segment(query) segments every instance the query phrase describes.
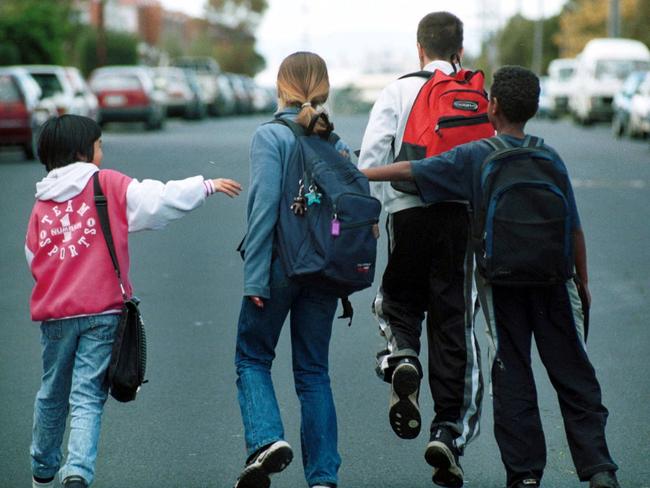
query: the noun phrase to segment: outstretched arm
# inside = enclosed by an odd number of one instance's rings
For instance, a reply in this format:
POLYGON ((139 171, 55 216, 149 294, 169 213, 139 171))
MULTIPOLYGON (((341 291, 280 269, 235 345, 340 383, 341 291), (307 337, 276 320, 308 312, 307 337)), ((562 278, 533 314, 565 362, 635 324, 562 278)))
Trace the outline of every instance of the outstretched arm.
POLYGON ((413 181, 413 176, 410 161, 403 161, 384 166, 367 168, 360 170, 366 175, 370 181, 413 181))

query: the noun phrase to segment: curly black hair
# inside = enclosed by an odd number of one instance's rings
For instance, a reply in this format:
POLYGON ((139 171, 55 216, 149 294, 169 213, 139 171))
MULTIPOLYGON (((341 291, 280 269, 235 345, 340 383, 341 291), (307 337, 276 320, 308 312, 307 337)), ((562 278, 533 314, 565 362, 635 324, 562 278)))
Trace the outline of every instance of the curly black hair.
POLYGON ((493 81, 490 92, 490 96, 497 99, 501 110, 505 117, 511 122, 520 123, 524 123, 534 116, 538 108, 540 89, 540 85, 538 77, 531 71, 520 66, 504 66, 497 70, 493 76, 493 81))

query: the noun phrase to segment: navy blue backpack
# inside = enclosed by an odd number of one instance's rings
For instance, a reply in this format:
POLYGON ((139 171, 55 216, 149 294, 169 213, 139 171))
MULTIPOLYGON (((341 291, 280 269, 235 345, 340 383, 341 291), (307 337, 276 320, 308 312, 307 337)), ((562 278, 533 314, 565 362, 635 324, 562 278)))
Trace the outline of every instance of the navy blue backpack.
POLYGON ((522 147, 513 147, 504 139, 497 137, 484 140, 492 147, 493 151, 482 164, 475 185, 480 196, 473 210, 473 237, 476 260, 479 272, 489 283, 513 286, 550 285, 563 283, 573 276, 574 268, 573 237, 573 221, 568 199, 569 181, 566 171, 557 159, 555 154, 543 146, 543 139, 527 135, 522 147))
POLYGON ((374 279, 377 241, 372 228, 378 223, 381 210, 381 203, 370 195, 368 179, 345 157, 334 148, 339 136, 331 132, 321 136, 311 130, 321 115, 315 117, 307 130, 295 122, 279 118, 269 122, 287 126, 296 135, 296 144, 285 170, 283 178, 279 217, 276 228, 275 243, 276 252, 289 278, 317 286, 342 298, 344 313, 340 318, 352 318, 352 309, 347 297, 354 292, 370 287, 374 279))

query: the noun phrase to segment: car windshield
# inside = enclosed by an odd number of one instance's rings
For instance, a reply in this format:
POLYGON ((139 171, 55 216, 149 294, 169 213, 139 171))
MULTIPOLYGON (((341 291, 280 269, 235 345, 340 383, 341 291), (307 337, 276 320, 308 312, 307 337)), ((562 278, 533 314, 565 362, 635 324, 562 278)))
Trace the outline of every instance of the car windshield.
POLYGON ((20 93, 11 76, 7 75, 0 75, 0 102, 9 103, 20 102, 21 98, 20 93))
POLYGON ((114 90, 141 90, 142 88, 140 81, 136 75, 122 74, 105 74, 93 79, 91 83, 92 89, 97 91, 114 90))
POLYGON ((609 79, 613 79, 624 80, 631 72, 639 70, 645 70, 650 68, 650 61, 630 60, 601 60, 596 63, 596 69, 595 73, 596 79, 602 80, 609 79))
POLYGON ((31 75, 34 79, 39 85, 42 91, 42 95, 44 98, 53 96, 60 93, 64 93, 64 89, 56 75, 51 73, 32 73, 31 75))

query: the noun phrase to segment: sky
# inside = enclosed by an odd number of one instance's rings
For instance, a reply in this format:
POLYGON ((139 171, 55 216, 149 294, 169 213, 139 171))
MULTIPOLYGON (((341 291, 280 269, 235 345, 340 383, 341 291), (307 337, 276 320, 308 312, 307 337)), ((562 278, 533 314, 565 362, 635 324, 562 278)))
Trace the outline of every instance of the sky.
MULTIPOLYGON (((465 49, 470 54, 478 54, 481 39, 518 11, 530 18, 547 17, 558 13, 566 0, 331 0, 318 2, 307 0, 269 0, 269 8, 265 13, 257 32, 257 49, 267 60, 267 68, 256 77, 261 84, 272 86, 280 63, 285 56, 299 50, 309 50, 320 54, 328 64, 332 85, 343 84, 359 72, 402 71, 418 69, 415 35, 417 24, 422 17, 431 11, 446 10, 458 16, 465 23, 465 49)), ((202 14, 205 0, 161 0, 166 8, 198 16, 202 14)))

